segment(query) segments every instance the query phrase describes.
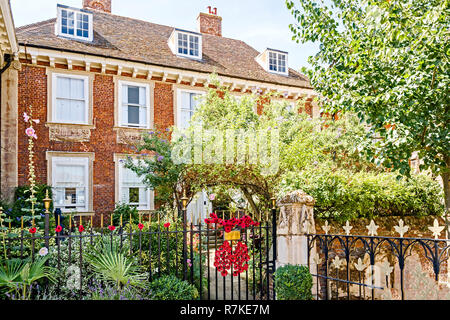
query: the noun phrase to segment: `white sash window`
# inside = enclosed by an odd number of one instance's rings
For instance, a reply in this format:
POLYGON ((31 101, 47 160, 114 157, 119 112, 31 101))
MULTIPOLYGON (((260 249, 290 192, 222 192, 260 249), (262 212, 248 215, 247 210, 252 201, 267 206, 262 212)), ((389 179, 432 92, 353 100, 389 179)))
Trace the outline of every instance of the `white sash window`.
POLYGON ((93 16, 90 12, 80 9, 72 8, 58 4, 57 8, 58 12, 56 28, 56 33, 57 35, 71 38, 79 40, 89 41, 93 41, 93 16))
POLYGON ((89 194, 89 185, 88 181, 89 173, 89 158, 73 157, 74 158, 64 157, 52 157, 52 176, 53 198, 55 208, 60 208, 64 211, 81 212, 88 212, 89 194))
POLYGON ((200 97, 205 94, 202 92, 186 90, 180 90, 178 97, 179 110, 178 115, 179 116, 178 125, 181 128, 187 128, 192 117, 197 107, 200 103, 200 97))
POLYGON ((85 76, 58 74, 53 74, 53 92, 54 104, 52 117, 53 122, 79 124, 88 124, 88 109, 89 101, 88 97, 89 89, 88 87, 89 83, 89 79, 85 76))
POLYGON ((139 177, 135 172, 123 166, 123 163, 119 162, 119 201, 136 207, 140 210, 154 210, 153 197, 153 191, 146 188, 145 184, 143 182, 143 177, 139 177))
POLYGON ((119 93, 121 103, 120 112, 120 126, 142 128, 149 128, 150 120, 150 107, 149 86, 140 84, 120 81, 119 83, 120 91, 120 95, 119 93))

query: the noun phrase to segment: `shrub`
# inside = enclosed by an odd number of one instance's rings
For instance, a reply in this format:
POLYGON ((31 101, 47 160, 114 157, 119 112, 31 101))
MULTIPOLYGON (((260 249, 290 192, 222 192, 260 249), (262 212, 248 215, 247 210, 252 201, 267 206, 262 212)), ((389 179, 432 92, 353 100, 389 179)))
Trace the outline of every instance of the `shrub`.
MULTIPOLYGON (((27 226, 31 226, 31 202, 29 201, 30 195, 30 186, 20 186, 16 188, 14 196, 14 202, 10 208, 5 211, 9 219, 11 219, 12 226, 20 227, 21 223, 21 217, 24 216, 24 220, 27 226)), ((44 219, 43 219, 45 211, 43 200, 46 195, 46 190, 50 191, 49 192, 49 197, 52 198, 52 190, 50 186, 46 185, 37 185, 36 190, 35 219, 36 225, 42 228, 44 227, 44 219)), ((53 202, 51 202, 50 211, 51 213, 53 210, 53 202)), ((50 219, 51 222, 54 219, 50 219)))
POLYGON ((113 213, 113 224, 116 226, 120 225, 120 216, 122 216, 123 224, 124 226, 128 223, 130 219, 130 215, 131 215, 131 219, 134 225, 135 224, 139 222, 139 213, 136 207, 133 207, 125 203, 118 203, 113 213))
POLYGON ((276 295, 278 300, 312 300, 312 277, 310 273, 308 268, 305 266, 285 265, 285 266, 278 268, 275 274, 275 283, 274 281, 276 295))
POLYGON ((355 173, 348 170, 333 170, 329 168, 321 168, 314 171, 305 171, 288 176, 283 182, 282 192, 301 189, 316 199, 315 214, 320 218, 334 219, 338 221, 350 220, 360 218, 373 218, 381 216, 439 216, 443 214, 444 208, 442 201, 443 197, 441 188, 437 182, 424 175, 413 175, 408 179, 397 180, 397 173, 391 173, 359 172, 355 173))
POLYGON ((197 289, 186 281, 182 281, 174 276, 170 275, 168 276, 163 276, 155 280, 150 284, 151 296, 151 300, 197 300, 199 296, 197 289))

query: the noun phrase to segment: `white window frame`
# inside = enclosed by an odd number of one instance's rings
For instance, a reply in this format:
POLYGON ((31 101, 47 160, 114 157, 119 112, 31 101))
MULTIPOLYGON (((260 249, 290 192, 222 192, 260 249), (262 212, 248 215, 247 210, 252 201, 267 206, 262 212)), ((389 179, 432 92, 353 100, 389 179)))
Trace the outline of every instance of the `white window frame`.
POLYGON ((152 121, 151 114, 151 96, 150 92, 151 92, 149 84, 145 84, 141 82, 133 82, 129 81, 119 80, 118 83, 118 123, 119 127, 149 129, 152 127, 151 119, 152 121), (123 94, 123 86, 133 86, 138 87, 145 88, 146 92, 146 103, 145 108, 147 109, 146 116, 146 125, 142 126, 128 123, 123 123, 123 94))
POLYGON ((289 71, 288 64, 288 54, 283 52, 279 52, 274 50, 268 50, 267 53, 267 62, 266 60, 267 66, 267 71, 273 73, 284 75, 288 75, 288 69, 289 71), (275 54, 276 58, 275 57, 276 65, 275 63, 277 70, 271 70, 270 67, 270 56, 271 54, 275 54), (284 56, 285 58, 285 70, 284 72, 280 71, 278 71, 280 67, 279 62, 279 56, 284 56))
POLYGON ((54 185, 56 184, 55 179, 58 165, 70 165, 85 166, 85 182, 84 180, 85 188, 85 207, 82 209, 65 209, 66 206, 60 207, 53 198, 54 207, 59 208, 64 212, 68 213, 73 212, 80 212, 80 213, 89 211, 90 199, 90 182, 89 184, 90 178, 90 161, 89 157, 74 157, 56 156, 51 157, 52 165, 52 188, 58 188, 54 185))
POLYGON ((177 30, 175 36, 175 41, 176 55, 179 56, 190 58, 198 59, 202 59, 202 36, 199 34, 187 32, 185 32, 177 30), (180 34, 187 35, 187 41, 188 45, 187 50, 188 48, 188 54, 179 53, 179 49, 178 38, 180 34), (198 39, 198 55, 190 55, 189 53, 191 48, 190 45, 190 41, 189 37, 191 36, 199 38, 198 39))
MULTIPOLYGON (((122 159, 118 159, 117 164, 118 176, 117 174, 118 179, 117 183, 118 187, 118 198, 116 202, 123 203, 122 199, 123 181, 123 172, 125 168, 124 165, 125 158, 120 158, 122 159)), ((154 191, 150 189, 146 189, 147 196, 148 202, 146 207, 141 206, 140 203, 137 207, 138 212, 139 211, 143 211, 154 210, 154 191)), ((137 164, 137 160, 133 160, 134 163, 137 164)), ((132 204, 128 203, 129 205, 133 205, 134 206, 136 204, 132 204)))
POLYGON ((93 17, 92 13, 82 10, 65 6, 59 5, 57 7, 57 22, 55 26, 56 30, 56 35, 59 36, 80 40, 92 42, 93 40, 93 17), (62 32, 62 11, 70 12, 74 14, 74 35, 67 34, 62 32), (77 33, 78 28, 77 25, 77 19, 80 14, 88 16, 88 37, 78 36, 77 33))
POLYGON ((201 96, 205 97, 207 92, 198 90, 184 89, 185 88, 181 89, 178 89, 177 92, 177 117, 176 126, 179 128, 181 128, 181 123, 182 103, 182 93, 185 92, 197 94, 203 95, 201 96))
POLYGON ((52 73, 52 122, 58 123, 77 124, 88 125, 89 123, 90 89, 89 91, 90 80, 89 76, 76 75, 64 73, 52 73), (69 120, 65 120, 57 119, 56 114, 57 116, 57 85, 58 83, 57 78, 59 77, 70 78, 74 79, 83 80, 84 82, 85 105, 84 110, 84 121, 80 122, 77 122, 69 120))

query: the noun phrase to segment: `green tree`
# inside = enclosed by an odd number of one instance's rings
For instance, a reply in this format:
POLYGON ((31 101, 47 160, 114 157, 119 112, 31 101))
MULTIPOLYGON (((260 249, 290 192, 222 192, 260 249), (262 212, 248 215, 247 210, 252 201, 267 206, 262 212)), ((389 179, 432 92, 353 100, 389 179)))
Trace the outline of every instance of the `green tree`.
POLYGON ((440 175, 443 179, 446 209, 450 212, 450 143, 449 122, 450 118, 449 83, 449 43, 450 25, 448 0, 330 0, 326 2, 311 0, 299 0, 296 7, 293 0, 286 0, 286 5, 298 23, 289 25, 296 42, 316 42, 320 44, 319 52, 308 59, 311 68, 303 71, 308 75, 314 88, 320 95, 324 109, 332 113, 353 111, 357 114, 361 122, 367 123, 370 127, 366 138, 377 138, 373 142, 368 139, 364 147, 365 154, 369 160, 395 170, 406 176, 410 175, 409 158, 416 151, 422 161, 421 169, 430 169, 434 175, 440 175))

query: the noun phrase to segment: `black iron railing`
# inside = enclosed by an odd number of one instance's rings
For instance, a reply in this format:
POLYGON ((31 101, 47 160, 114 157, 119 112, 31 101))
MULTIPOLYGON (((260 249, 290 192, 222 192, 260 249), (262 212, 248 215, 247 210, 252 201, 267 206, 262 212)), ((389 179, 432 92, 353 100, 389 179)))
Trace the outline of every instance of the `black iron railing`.
MULTIPOLYGON (((440 277, 447 279, 447 266, 449 255, 450 240, 444 239, 413 238, 372 236, 318 234, 308 234, 308 265, 312 271, 315 278, 316 294, 316 299, 392 299, 392 292, 397 293, 397 298, 403 300, 408 299, 405 274, 407 270, 406 262, 410 259, 413 264, 422 269, 421 274, 430 281, 434 281, 436 291, 440 290, 440 277)), ((420 286, 413 277, 409 277, 408 289, 414 291, 421 291, 420 286)))

